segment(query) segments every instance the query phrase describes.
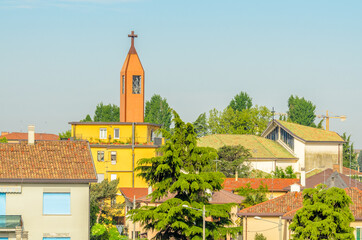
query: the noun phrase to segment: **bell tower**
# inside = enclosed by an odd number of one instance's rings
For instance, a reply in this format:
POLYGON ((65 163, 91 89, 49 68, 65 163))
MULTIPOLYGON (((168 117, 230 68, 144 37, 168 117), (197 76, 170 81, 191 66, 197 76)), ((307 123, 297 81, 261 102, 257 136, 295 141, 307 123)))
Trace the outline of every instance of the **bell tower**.
POLYGON ((144 71, 134 45, 134 39, 138 37, 138 36, 134 34, 134 30, 127 36, 131 38, 131 46, 128 53, 120 73, 120 122, 144 122, 144 85, 145 87, 144 71))

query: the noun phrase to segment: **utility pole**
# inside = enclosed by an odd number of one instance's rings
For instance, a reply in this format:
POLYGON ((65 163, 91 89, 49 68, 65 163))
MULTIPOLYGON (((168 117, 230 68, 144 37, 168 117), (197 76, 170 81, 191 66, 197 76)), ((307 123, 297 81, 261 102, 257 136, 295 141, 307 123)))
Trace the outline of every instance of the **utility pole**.
POLYGON ((206 237, 205 234, 206 236, 205 231, 206 227, 205 226, 205 205, 203 205, 203 240, 207 239, 206 238, 206 237))

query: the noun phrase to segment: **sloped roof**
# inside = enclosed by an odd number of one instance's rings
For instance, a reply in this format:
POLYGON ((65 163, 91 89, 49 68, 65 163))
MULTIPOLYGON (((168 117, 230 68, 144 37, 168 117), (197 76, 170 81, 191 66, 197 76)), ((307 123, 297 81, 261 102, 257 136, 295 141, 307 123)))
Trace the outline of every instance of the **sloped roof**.
MULTIPOLYGON (((211 201, 208 203, 213 204, 219 204, 234 203, 240 204, 245 198, 239 195, 235 194, 234 194, 225 190, 219 190, 221 191, 213 192, 211 201)), ((166 201, 176 196, 173 194, 169 193, 167 196, 155 202, 156 203, 161 203, 166 201)), ((141 202, 151 203, 151 198, 146 195, 144 196, 139 198, 138 201, 141 202)))
MULTIPOLYGON (((348 176, 362 176, 362 172, 360 172, 356 170, 345 167, 342 167, 342 173, 348 176)), ((333 168, 335 171, 339 171, 339 166, 338 164, 334 164, 333 167, 333 168)))
MULTIPOLYGON (((14 132, 3 135, 1 135, 0 138, 6 137, 5 138, 8 140, 27 140, 28 138, 28 133, 14 132)), ((55 134, 43 133, 35 133, 35 140, 59 140, 59 136, 55 134)))
POLYGON ((223 184, 224 190, 231 191, 241 187, 246 187, 247 183, 248 185, 249 183, 251 188, 256 189, 262 184, 267 186, 268 187, 268 191, 273 191, 288 192, 285 188, 295 183, 300 183, 299 179, 285 179, 287 178, 282 179, 262 178, 238 178, 238 181, 235 180, 235 178, 226 178, 223 184))
POLYGON ((120 190, 123 196, 128 199, 128 200, 132 202, 135 195, 136 200, 138 200, 140 198, 148 195, 148 188, 129 188, 123 187, 125 188, 120 188, 120 190))
POLYGON ((283 121, 278 120, 274 120, 274 122, 278 124, 276 125, 282 126, 288 130, 291 134, 305 141, 320 142, 344 142, 343 138, 338 134, 335 132, 331 131, 327 131, 323 129, 320 129, 312 127, 304 126, 299 124, 283 121))
POLYGON ((223 134, 215 134, 202 137, 198 139, 198 146, 205 147, 211 147, 217 149, 224 146, 230 146, 241 145, 250 150, 252 157, 251 159, 298 159, 289 152, 278 143, 274 141, 262 137, 251 135, 245 135, 223 134))
POLYGON ((280 216, 285 214, 285 213, 301 207, 303 206, 302 202, 303 200, 302 196, 302 192, 290 192, 283 195, 267 201, 241 210, 238 214, 240 216, 280 216))
POLYGON ((0 143, 0 182, 60 182, 81 183, 96 182, 97 178, 88 142, 84 141, 36 141, 34 145, 28 145, 27 142, 13 143, 0 143))
MULTIPOLYGON (((362 191, 356 188, 352 187, 348 188, 346 188, 344 189, 349 197, 351 198, 352 202, 349 207, 356 220, 362 220, 362 191)), ((282 218, 285 219, 293 219, 293 218, 297 211, 301 209, 303 207, 302 206, 298 208, 297 208, 285 213, 282 218)), ((296 200, 298 200, 297 197, 296 200)))

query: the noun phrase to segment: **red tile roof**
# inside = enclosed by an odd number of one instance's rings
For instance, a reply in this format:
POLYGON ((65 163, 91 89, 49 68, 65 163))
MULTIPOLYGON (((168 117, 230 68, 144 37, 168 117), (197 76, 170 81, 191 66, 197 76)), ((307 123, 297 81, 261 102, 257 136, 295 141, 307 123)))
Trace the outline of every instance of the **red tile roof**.
POLYGON ((247 208, 243 209, 239 211, 238 215, 243 216, 279 216, 283 215, 287 212, 294 210, 294 209, 302 207, 302 203, 303 199, 302 196, 302 192, 290 192, 283 195, 267 201, 247 208))
MULTIPOLYGON (((28 138, 28 133, 14 132, 13 133, 9 133, 4 135, 1 135, 0 138, 6 137, 5 138, 8 140, 27 140, 28 138)), ((59 136, 55 134, 41 133, 35 133, 35 140, 59 140, 59 136)))
POLYGON ((0 182, 69 182, 73 183, 80 182, 84 183, 89 182, 96 182, 97 178, 90 150, 88 142, 84 141, 40 141, 28 146, 27 142, 13 143, 0 143, 0 182))
POLYGON ((283 189, 295 183, 299 183, 299 179, 285 179, 287 178, 282 179, 262 178, 238 178, 238 181, 235 180, 235 178, 227 178, 224 180, 223 187, 224 185, 224 190, 231 191, 241 187, 246 187, 247 184, 250 183, 251 188, 256 189, 262 184, 266 185, 268 187, 268 191, 272 191, 287 192, 287 190, 283 189))
MULTIPOLYGON (((342 173, 348 176, 354 176, 359 175, 357 176, 362 176, 362 172, 360 172, 356 170, 345 167, 342 167, 342 173)), ((333 170, 338 171, 339 171, 339 166, 338 164, 334 164, 333 166, 333 170)))
POLYGON ((139 198, 144 197, 148 195, 148 188, 129 188, 123 187, 125 188, 120 188, 120 190, 123 196, 128 199, 128 200, 132 202, 134 198, 135 195, 136 199, 136 200, 141 199, 139 198))

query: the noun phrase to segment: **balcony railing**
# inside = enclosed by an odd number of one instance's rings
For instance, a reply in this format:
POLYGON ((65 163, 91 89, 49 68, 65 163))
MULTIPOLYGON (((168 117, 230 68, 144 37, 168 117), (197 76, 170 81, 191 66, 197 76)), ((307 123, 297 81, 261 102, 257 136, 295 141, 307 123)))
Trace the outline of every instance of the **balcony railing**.
POLYGON ((21 215, 0 215, 0 229, 14 229, 19 226, 22 226, 22 222, 21 215))

